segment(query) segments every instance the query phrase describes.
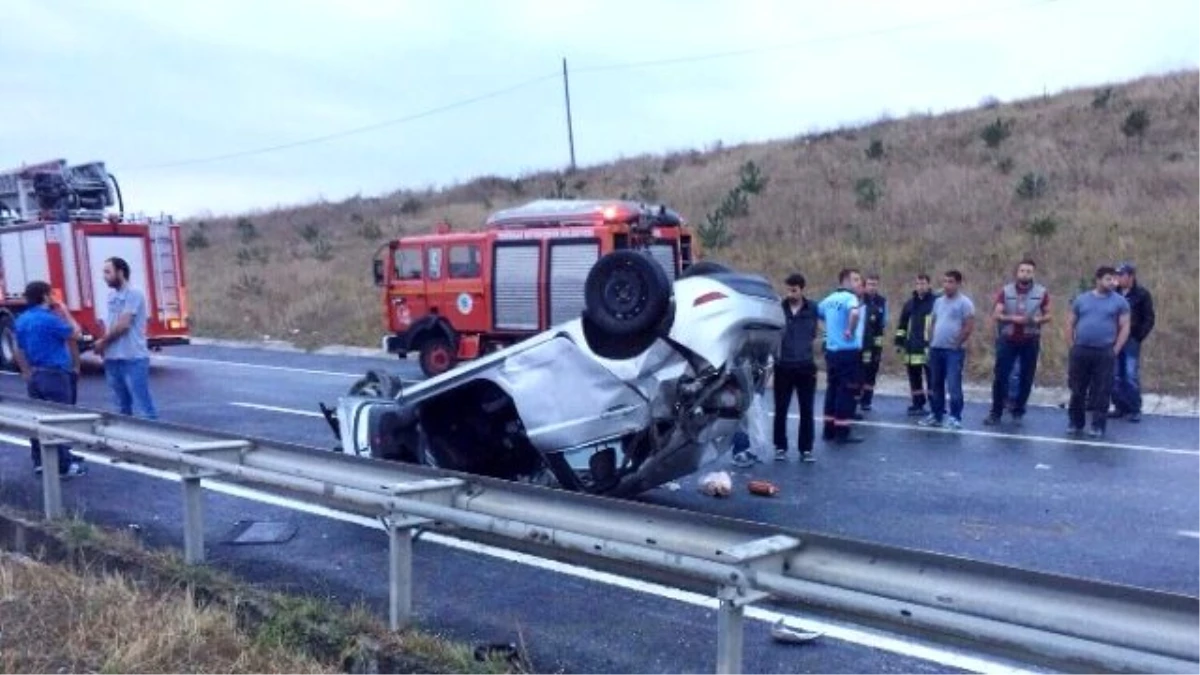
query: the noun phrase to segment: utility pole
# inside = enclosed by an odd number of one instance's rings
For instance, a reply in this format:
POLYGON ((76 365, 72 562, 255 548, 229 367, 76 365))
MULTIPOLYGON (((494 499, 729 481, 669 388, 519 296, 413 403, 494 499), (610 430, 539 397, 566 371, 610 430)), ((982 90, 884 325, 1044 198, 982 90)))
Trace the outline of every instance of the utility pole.
POLYGON ((562 58, 564 92, 565 96, 569 146, 570 150, 570 172, 576 172, 576 163, 573 133, 569 87, 568 71, 566 58, 562 58))

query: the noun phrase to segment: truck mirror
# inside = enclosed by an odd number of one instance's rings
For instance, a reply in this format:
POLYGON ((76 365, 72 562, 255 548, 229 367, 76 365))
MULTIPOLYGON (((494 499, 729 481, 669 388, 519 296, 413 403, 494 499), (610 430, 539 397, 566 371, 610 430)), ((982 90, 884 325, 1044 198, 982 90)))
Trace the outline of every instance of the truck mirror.
POLYGON ((384 261, 381 259, 375 259, 373 262, 374 285, 380 287, 384 285, 384 261))

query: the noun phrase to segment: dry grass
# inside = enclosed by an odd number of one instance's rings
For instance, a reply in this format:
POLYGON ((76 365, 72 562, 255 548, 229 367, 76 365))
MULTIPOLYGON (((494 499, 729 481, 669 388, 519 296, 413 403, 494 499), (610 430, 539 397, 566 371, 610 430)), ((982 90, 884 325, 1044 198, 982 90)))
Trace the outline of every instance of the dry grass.
MULTIPOLYGON (((750 215, 734 220, 735 242, 713 255, 778 279, 794 269, 806 273, 813 296, 828 291, 839 267, 855 266, 880 272, 884 290, 898 310, 915 273, 962 269, 968 294, 984 307, 1020 256, 1034 255, 1061 311, 1096 266, 1128 258, 1138 262, 1141 280, 1155 293, 1160 325, 1144 349, 1143 387, 1163 393, 1196 393, 1200 262, 1197 245, 1200 166, 1198 159, 1198 72, 1192 71, 1145 78, 1116 86, 1104 106, 1096 106, 1098 87, 942 116, 918 116, 776 142, 634 158, 584 169, 564 180, 568 192, 591 198, 650 191, 698 224, 737 183, 739 166, 753 160, 769 180, 766 191, 750 199, 750 215), (1120 129, 1129 114, 1140 107, 1149 113, 1150 124, 1141 140, 1128 139, 1120 129), (1045 177, 1045 194, 1032 200, 1017 196, 1017 185, 1028 172, 1045 177), (862 178, 874 180, 883 192, 874 208, 859 206, 855 186, 862 178), (1010 135, 995 148, 987 147, 980 133, 999 117, 1009 123, 1010 135), (1041 218, 1053 218, 1056 232, 1038 239, 1027 226, 1041 218), (870 160, 866 151, 874 139, 883 143, 884 157, 870 160)), ((556 174, 545 173, 514 179, 486 177, 439 192, 411 192, 246 215, 260 238, 244 243, 233 218, 188 224, 190 232, 203 231, 211 246, 190 252, 189 267, 196 334, 241 338, 268 335, 307 345, 334 343, 376 345, 383 328, 377 292, 371 285, 370 255, 387 237, 424 230, 443 217, 459 228, 476 228, 491 210, 555 193, 556 174), (267 248, 268 259, 238 258, 239 249, 267 248), (327 260, 312 257, 323 246, 327 260)), ((1040 383, 1064 385, 1065 343, 1055 331, 1043 349, 1040 383)), ((992 364, 991 327, 984 325, 973 342, 969 368, 974 377, 987 377, 992 364)), ((898 371, 894 360, 885 360, 885 369, 898 371)))
POLYGON ((120 575, 83 575, 66 568, 0 553, 0 672, 108 672, 285 673, 334 672, 338 671, 298 652, 251 637, 238 630, 233 612, 216 607, 198 608, 184 591, 152 593, 120 575))
POLYGON ((471 647, 416 628, 393 633, 382 619, 360 604, 347 608, 325 598, 274 593, 250 586, 229 574, 207 566, 187 566, 175 550, 148 550, 128 532, 103 530, 77 518, 44 524, 0 505, 0 519, 26 524, 39 555, 36 559, 0 552, 0 672, 171 672, 226 673, 375 672, 494 673, 526 672, 529 661, 509 662, 500 654, 478 661, 471 647))

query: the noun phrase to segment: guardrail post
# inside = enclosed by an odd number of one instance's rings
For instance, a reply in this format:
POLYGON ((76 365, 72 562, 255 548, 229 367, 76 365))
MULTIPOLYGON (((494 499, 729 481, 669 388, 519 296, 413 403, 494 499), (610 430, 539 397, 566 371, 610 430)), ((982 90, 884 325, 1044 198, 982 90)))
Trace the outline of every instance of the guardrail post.
POLYGON ((202 563, 205 557, 203 520, 203 502, 204 496, 200 477, 190 476, 183 476, 182 481, 184 497, 184 540, 185 562, 190 565, 202 563))
POLYGON ((63 514, 60 468, 58 450, 57 446, 41 442, 40 447, 42 475, 43 500, 45 517, 49 520, 61 518, 63 514))
POLYGON ((735 599, 736 591, 732 589, 723 589, 719 596, 717 655, 717 673, 724 674, 741 673, 743 664, 744 606, 735 599))
POLYGON ((389 537, 390 571, 389 578, 390 601, 389 610, 389 626, 391 630, 398 631, 408 626, 411 622, 412 610, 412 529, 407 527, 398 527, 389 523, 388 527, 389 537))

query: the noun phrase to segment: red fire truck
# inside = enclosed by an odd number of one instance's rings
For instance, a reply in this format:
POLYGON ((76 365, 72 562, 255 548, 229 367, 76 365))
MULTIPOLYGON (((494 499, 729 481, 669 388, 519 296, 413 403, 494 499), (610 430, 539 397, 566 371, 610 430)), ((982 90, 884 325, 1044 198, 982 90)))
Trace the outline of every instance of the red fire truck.
POLYGON ((374 261, 375 284, 381 287, 386 333, 381 346, 404 359, 409 352, 418 352, 422 371, 429 377, 446 371, 459 362, 499 349, 558 324, 578 317, 584 308, 584 285, 589 270, 602 255, 620 248, 646 248, 674 280, 697 256, 692 235, 679 215, 663 206, 651 207, 625 200, 565 200, 545 199, 492 213, 482 230, 455 232, 442 223, 434 233, 396 239, 379 248, 374 261))
POLYGON ((108 289, 103 278, 103 262, 110 257, 122 257, 130 264, 130 285, 145 292, 148 306, 147 338, 150 348, 189 343, 186 286, 179 226, 169 217, 154 219, 125 216, 119 185, 101 162, 70 166, 62 159, 0 172, 0 368, 14 370, 15 318, 27 307, 22 294, 28 281, 41 280, 49 282, 58 301, 63 302, 83 329, 80 351, 89 349, 107 320, 106 300, 108 289))

